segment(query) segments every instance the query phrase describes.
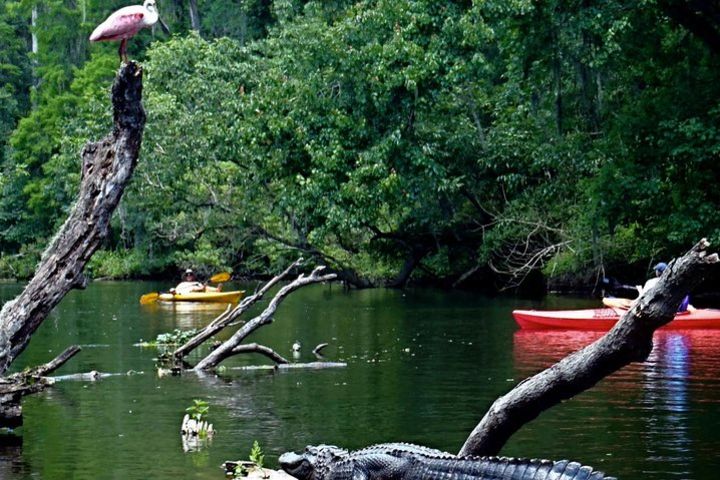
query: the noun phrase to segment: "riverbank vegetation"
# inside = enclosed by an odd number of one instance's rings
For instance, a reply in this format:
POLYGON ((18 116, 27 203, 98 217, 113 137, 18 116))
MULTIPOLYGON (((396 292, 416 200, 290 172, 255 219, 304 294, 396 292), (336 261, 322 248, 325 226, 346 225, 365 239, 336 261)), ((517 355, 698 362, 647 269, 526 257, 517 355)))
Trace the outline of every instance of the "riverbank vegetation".
MULTIPOLYGON (((149 118, 136 175, 113 219, 111 237, 89 266, 94 277, 138 277, 171 273, 187 265, 257 276, 278 270, 301 254, 336 270, 344 280, 356 286, 403 285, 410 280, 430 280, 452 285, 491 279, 498 286, 515 285, 537 269, 552 277, 597 278, 611 271, 642 279, 650 263, 677 255, 701 236, 719 236, 716 158, 720 148, 717 20, 714 3, 654 0, 633 3, 584 1, 440 2, 418 0, 332 1, 199 0, 194 2, 164 0, 158 6, 173 33, 143 32, 130 42, 130 54, 145 66, 145 106, 149 118)), ((88 139, 101 137, 111 121, 106 92, 118 65, 116 45, 89 45, 87 37, 94 26, 124 1, 11 0, 0 5, 0 163, 0 276, 25 278, 32 274, 41 250, 71 207, 80 179, 79 151, 88 139)))

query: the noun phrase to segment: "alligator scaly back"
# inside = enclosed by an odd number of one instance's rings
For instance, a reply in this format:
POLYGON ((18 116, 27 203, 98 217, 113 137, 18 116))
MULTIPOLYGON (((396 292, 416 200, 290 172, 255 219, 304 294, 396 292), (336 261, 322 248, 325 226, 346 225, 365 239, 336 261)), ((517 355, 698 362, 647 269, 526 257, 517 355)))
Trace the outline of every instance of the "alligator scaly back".
POLYGON ((390 443, 370 446, 353 452, 329 446, 308 447, 301 454, 287 453, 280 457, 280 464, 286 472, 302 480, 524 480, 615 480, 601 472, 575 462, 565 460, 557 461, 500 457, 460 457, 436 449, 403 443, 390 443))

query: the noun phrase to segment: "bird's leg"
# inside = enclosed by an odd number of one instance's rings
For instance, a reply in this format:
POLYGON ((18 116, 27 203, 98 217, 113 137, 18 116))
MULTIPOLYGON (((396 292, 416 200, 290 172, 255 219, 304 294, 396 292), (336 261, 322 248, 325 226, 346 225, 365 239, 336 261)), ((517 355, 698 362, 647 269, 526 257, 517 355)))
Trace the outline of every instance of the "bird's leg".
POLYGON ((128 63, 128 60, 126 51, 127 39, 122 39, 120 45, 119 49, 119 53, 121 61, 121 63, 128 63))

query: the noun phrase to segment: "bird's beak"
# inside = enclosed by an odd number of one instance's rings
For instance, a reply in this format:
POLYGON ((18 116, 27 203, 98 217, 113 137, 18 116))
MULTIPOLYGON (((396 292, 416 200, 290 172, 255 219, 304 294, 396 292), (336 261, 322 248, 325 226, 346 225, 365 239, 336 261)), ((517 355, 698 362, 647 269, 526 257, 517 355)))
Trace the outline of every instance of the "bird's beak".
POLYGON ((161 28, 166 35, 170 35, 171 33, 168 27, 162 19, 163 18, 158 17, 158 20, 160 24, 161 28))

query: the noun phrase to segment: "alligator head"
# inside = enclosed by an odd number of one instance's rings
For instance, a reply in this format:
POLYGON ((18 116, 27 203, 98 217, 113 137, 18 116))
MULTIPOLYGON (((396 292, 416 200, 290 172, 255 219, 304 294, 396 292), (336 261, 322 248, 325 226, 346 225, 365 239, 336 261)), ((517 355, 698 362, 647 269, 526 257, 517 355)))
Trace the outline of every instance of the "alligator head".
POLYGON ((279 463, 282 469, 287 473, 300 480, 322 480, 330 466, 333 462, 348 454, 348 450, 343 449, 335 446, 325 445, 309 446, 301 453, 288 452, 281 455, 279 459, 279 463))

